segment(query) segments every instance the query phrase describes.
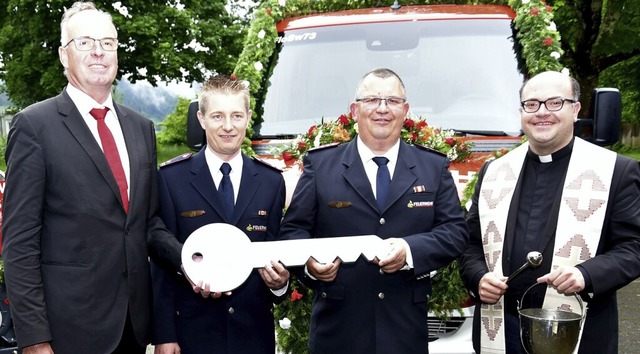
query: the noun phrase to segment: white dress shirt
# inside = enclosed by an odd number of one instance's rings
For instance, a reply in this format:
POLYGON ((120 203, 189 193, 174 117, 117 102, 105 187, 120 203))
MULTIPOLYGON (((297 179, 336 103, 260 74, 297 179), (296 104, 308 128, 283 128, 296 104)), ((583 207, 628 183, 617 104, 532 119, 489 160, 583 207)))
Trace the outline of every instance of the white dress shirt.
POLYGON ((65 89, 81 114, 85 122, 101 148, 102 145, 98 131, 96 119, 89 112, 94 108, 100 108, 107 107, 109 110, 105 118, 105 123, 111 132, 115 141, 124 171, 127 182, 127 193, 130 197, 130 169, 128 153, 119 119, 114 108, 111 93, 105 102, 97 102, 92 98, 77 88, 69 84, 65 89))

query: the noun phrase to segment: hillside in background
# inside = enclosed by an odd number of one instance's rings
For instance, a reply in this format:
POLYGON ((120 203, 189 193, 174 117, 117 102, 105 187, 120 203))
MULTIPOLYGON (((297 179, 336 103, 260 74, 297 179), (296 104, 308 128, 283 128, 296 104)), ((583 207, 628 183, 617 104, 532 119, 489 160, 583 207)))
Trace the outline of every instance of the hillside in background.
POLYGON ((154 87, 145 82, 139 82, 135 84, 130 83, 125 79, 121 79, 115 89, 114 99, 129 107, 157 123, 162 121, 168 115, 174 112, 178 99, 178 94, 170 91, 165 87, 154 87))
MULTIPOLYGON (((179 96, 190 99, 195 98, 195 94, 193 90, 186 88, 181 93, 175 90, 171 90, 165 86, 152 87, 148 82, 139 82, 133 85, 125 79, 121 79, 115 89, 114 99, 138 112, 157 123, 162 121, 168 115, 174 112, 179 96)), ((6 94, 0 92, 0 107, 6 107, 11 106, 11 102, 7 98, 6 94)))
POLYGON ((0 93, 0 107, 5 107, 10 105, 10 103, 5 93, 0 93))

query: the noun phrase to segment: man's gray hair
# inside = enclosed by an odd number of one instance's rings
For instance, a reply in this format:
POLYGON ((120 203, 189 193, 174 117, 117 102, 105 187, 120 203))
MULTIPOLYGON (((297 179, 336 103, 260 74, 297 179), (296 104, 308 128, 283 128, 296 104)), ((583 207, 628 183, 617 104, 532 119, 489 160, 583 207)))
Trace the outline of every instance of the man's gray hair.
MULTIPOLYGON (((70 39, 66 38, 67 34, 66 27, 71 17, 80 12, 90 10, 98 11, 101 14, 107 17, 112 24, 113 22, 112 16, 107 12, 97 9, 94 3, 89 1, 85 2, 78 1, 73 4, 70 8, 66 9, 64 13, 60 24, 61 38, 61 46, 66 45, 70 39)), ((116 34, 117 37, 117 31, 116 34)))

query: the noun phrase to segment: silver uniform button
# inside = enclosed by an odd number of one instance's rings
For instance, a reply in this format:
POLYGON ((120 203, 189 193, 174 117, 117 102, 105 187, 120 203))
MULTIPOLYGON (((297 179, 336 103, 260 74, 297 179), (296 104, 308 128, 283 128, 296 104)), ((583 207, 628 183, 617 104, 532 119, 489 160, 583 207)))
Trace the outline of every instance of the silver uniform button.
POLYGON ((229 314, 234 314, 235 310, 233 307, 230 307, 228 310, 229 314))
POLYGON ((322 292, 321 295, 322 298, 326 298, 327 296, 326 292, 322 292))
POLYGON ((384 293, 382 293, 382 292, 378 294, 379 299, 384 299, 385 296, 384 293))
POLYGON ((385 220, 384 218, 380 218, 379 223, 382 225, 384 225, 386 221, 385 220))
POLYGON ((385 274, 383 269, 381 268, 379 268, 379 273, 381 274, 385 274))

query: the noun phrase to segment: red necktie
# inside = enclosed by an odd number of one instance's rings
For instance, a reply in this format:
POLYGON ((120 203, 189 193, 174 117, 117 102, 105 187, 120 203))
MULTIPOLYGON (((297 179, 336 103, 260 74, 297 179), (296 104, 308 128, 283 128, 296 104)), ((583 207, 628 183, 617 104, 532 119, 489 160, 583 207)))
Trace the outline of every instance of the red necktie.
POLYGON ((119 187, 120 192, 125 212, 128 212, 128 208, 129 204, 127 191, 128 187, 126 178, 118 150, 115 141, 111 132, 106 125, 104 120, 109 108, 105 107, 100 109, 96 108, 92 109, 90 113, 97 121, 98 131, 105 156, 109 164, 113 174, 119 187))

